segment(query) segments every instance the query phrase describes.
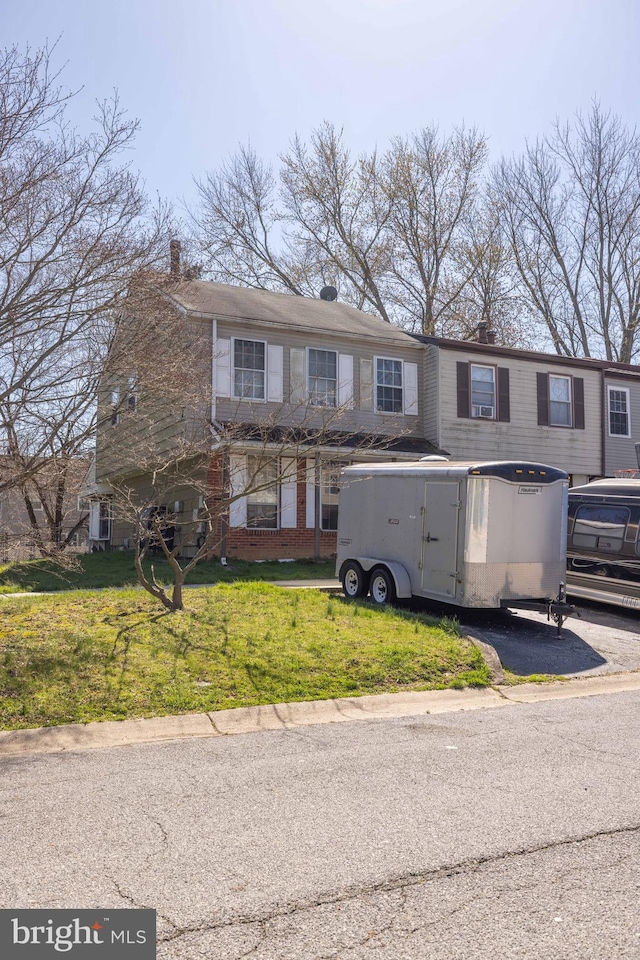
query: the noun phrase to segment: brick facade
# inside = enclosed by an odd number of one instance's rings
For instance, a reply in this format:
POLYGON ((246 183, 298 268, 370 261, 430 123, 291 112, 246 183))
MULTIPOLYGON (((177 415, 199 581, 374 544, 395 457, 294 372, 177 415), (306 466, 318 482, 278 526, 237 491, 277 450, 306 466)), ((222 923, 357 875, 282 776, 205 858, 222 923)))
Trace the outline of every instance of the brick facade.
MULTIPOLYGON (((303 559, 315 557, 315 529, 306 525, 306 505, 307 489, 304 458, 298 458, 297 501, 296 527, 287 529, 251 529, 228 526, 228 516, 221 518, 216 535, 216 543, 220 544, 224 541, 224 552, 227 557, 248 560, 289 559, 303 559)), ((208 499, 212 513, 216 513, 216 503, 223 499, 223 454, 216 453, 211 456, 208 475, 210 493, 208 499)), ((337 532, 320 531, 320 556, 325 558, 335 556, 337 545, 337 532)), ((220 556, 222 550, 219 545, 213 552, 213 556, 220 556)))

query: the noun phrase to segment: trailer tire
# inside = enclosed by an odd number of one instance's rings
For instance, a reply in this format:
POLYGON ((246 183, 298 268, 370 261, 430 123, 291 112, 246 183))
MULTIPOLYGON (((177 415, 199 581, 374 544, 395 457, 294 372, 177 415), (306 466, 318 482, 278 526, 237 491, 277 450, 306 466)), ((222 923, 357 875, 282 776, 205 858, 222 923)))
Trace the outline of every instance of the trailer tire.
POLYGON ((389 571, 384 567, 377 567, 372 571, 370 582, 370 596, 372 601, 376 604, 382 606, 388 604, 394 604, 397 598, 394 580, 389 571))
POLYGON ((367 595, 369 587, 369 578, 361 566, 357 561, 350 560, 344 563, 341 570, 341 579, 344 593, 347 598, 352 599, 356 599, 361 598, 367 595))

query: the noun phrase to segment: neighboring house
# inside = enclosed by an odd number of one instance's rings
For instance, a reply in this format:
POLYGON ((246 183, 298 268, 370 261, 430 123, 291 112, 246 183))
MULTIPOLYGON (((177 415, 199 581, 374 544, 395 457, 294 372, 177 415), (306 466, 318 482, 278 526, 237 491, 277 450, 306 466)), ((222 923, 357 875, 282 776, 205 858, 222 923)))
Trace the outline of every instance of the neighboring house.
POLYGON ((634 422, 640 431, 640 367, 590 359, 576 359, 495 345, 481 324, 478 342, 462 342, 433 337, 415 337, 425 345, 425 435, 436 445, 447 450, 452 458, 477 457, 484 459, 530 459, 567 470, 572 486, 637 467, 634 443, 634 422))
POLYGON ((87 469, 87 461, 78 458, 67 472, 63 487, 59 488, 55 471, 48 470, 46 464, 38 473, 36 486, 33 481, 26 483, 25 488, 33 514, 34 527, 22 489, 9 487, 0 493, 0 563, 37 558, 43 555, 39 545, 49 546, 52 541, 52 526, 59 525, 58 537, 65 550, 71 553, 85 552, 88 548, 88 503, 81 499, 80 492, 87 469), (58 497, 62 491, 62 500, 58 503, 58 497))
POLYGON ((626 475, 631 476, 638 475, 639 462, 636 444, 640 443, 640 368, 620 364, 608 365, 603 368, 603 402, 604 418, 603 429, 604 451, 604 476, 626 475))
MULTIPOLYGON (((423 346, 398 328, 344 304, 200 281, 176 280, 162 291, 192 327, 191 377, 201 382, 210 410, 186 406, 177 417, 144 419, 142 390, 138 407, 134 374, 130 370, 104 387, 115 412, 110 417, 103 398, 97 442, 95 481, 96 500, 92 510, 92 545, 118 547, 131 544, 132 526, 111 516, 106 490, 122 473, 119 443, 127 442, 137 415, 151 432, 163 420, 161 446, 211 430, 209 462, 201 465, 208 478, 207 497, 220 498, 225 485, 237 496, 219 530, 220 552, 225 556, 258 559, 312 556, 317 550, 324 556, 336 552, 338 470, 347 463, 369 459, 414 459, 439 452, 424 437, 423 346), (246 476, 255 473, 261 451, 282 450, 280 463, 266 466, 261 490, 241 496, 246 476), (215 439, 232 425, 236 436, 230 454, 215 439), (295 449, 281 449, 284 431, 297 438, 295 449), (305 436, 315 436, 305 454, 305 436)), ((170 508, 179 537, 181 522, 191 521, 203 504, 200 496, 187 484, 172 490, 170 502, 156 505, 170 508)), ((143 473, 126 481, 147 503, 154 496, 149 474, 143 473)))
POLYGON ((516 459, 537 461, 566 470, 575 485, 603 475, 601 371, 592 361, 578 360, 503 347, 487 342, 462 342, 436 338, 420 337, 426 348, 425 365, 425 384, 426 434, 456 458, 469 456, 484 459, 516 459))

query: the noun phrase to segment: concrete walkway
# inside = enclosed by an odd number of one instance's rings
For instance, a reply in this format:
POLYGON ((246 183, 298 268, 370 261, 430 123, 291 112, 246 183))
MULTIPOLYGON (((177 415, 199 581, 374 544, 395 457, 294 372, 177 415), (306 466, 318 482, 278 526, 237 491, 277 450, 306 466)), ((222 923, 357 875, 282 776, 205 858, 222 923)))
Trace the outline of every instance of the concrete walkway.
POLYGON ((15 757, 21 755, 75 751, 197 737, 214 737, 290 729, 319 724, 393 718, 520 705, 536 702, 612 694, 640 690, 640 671, 632 673, 612 674, 552 683, 536 683, 475 689, 411 692, 231 709, 207 713, 120 721, 110 721, 0 732, 0 757, 15 757))

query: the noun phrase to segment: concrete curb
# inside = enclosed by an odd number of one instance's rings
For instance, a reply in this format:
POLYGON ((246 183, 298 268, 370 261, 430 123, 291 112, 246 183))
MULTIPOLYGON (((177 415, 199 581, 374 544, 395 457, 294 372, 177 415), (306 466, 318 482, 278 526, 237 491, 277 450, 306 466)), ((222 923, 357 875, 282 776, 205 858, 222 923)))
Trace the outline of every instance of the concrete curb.
POLYGON ((408 692, 321 701, 290 703, 231 709, 208 713, 119 721, 109 721, 0 732, 0 757, 8 758, 29 755, 79 751, 109 747, 204 737, 216 737, 290 729, 319 724, 403 717, 529 704, 537 702, 614 694, 640 690, 640 671, 633 673, 612 674, 550 683, 537 683, 476 689, 408 692))

